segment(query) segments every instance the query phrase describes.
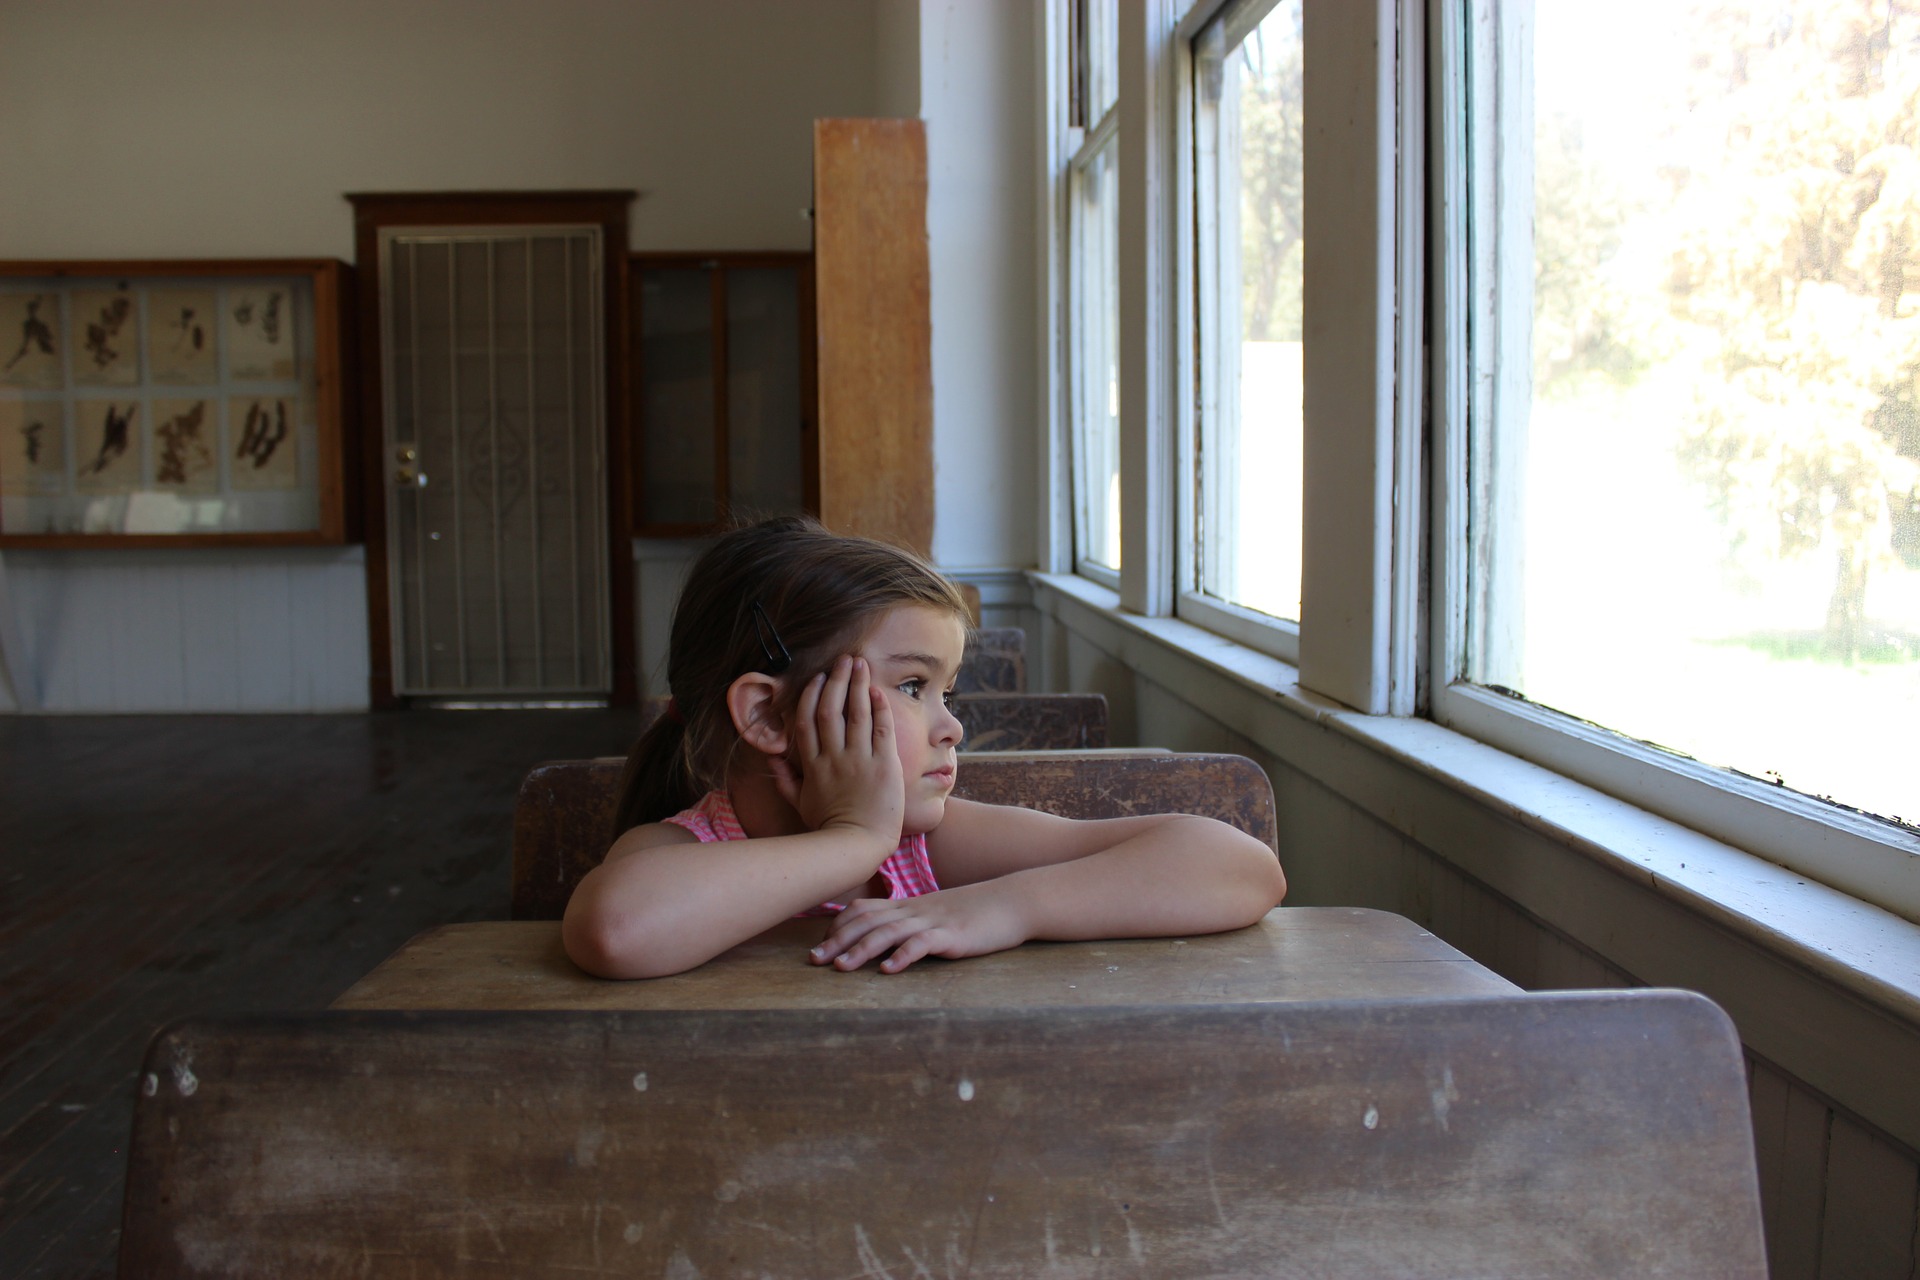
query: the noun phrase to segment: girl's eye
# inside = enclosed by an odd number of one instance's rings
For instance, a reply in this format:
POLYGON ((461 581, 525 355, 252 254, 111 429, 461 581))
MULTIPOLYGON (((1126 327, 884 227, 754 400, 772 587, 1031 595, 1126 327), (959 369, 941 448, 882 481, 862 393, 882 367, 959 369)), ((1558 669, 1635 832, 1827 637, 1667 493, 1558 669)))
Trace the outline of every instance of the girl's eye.
POLYGON ((912 678, 897 687, 910 698, 914 700, 919 700, 926 682, 918 678, 912 678))
POLYGON ((947 710, 952 711, 954 706, 956 697, 956 691, 952 689, 947 689, 942 692, 942 698, 943 704, 947 710))

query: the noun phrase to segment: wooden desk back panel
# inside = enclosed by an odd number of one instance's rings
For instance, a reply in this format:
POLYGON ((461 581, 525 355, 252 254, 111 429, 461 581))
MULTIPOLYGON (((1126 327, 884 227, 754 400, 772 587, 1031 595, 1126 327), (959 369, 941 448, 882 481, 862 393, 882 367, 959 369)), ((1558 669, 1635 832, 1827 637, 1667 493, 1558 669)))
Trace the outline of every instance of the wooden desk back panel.
POLYGON ((970 636, 956 680, 956 691, 962 693, 989 692, 1011 693, 1026 691, 1025 649, 1026 634, 1022 628, 978 628, 970 636))
MULTIPOLYGON (((1043 694, 1015 693, 961 693, 954 698, 954 712, 966 729, 965 751, 1100 749, 1108 746, 1108 707, 1104 695, 1096 693, 1043 694)), ((654 697, 642 700, 638 731, 644 733, 665 711, 669 699, 654 697)))
POLYGON ((1102 749, 1108 747, 1108 706, 1104 695, 1096 693, 1071 694, 975 693, 956 695, 952 709, 967 731, 962 750, 973 752, 1024 750, 1102 749))
MULTIPOLYGON (((1192 812, 1224 820, 1276 847, 1275 803, 1269 780, 1257 764, 1241 756, 1173 753, 1154 755, 1028 755, 1000 758, 990 753, 964 757, 954 794, 987 803, 1023 805, 1074 818, 1099 818, 1141 813, 1192 812)), ((591 760, 550 762, 536 766, 521 785, 515 812, 511 915, 514 920, 560 919, 574 886, 603 858, 612 837, 612 817, 623 761, 609 757, 591 760)))
POLYGON ((149 1046, 130 1150, 120 1258, 122 1276, 362 1275, 368 1265, 406 1275, 946 1275, 1130 1274, 1351 1277, 1765 1277, 1757 1187, 1740 1049, 1724 1013, 1689 993, 1643 990, 1466 1000, 1072 1010, 329 1014, 189 1022, 165 1031, 149 1046))

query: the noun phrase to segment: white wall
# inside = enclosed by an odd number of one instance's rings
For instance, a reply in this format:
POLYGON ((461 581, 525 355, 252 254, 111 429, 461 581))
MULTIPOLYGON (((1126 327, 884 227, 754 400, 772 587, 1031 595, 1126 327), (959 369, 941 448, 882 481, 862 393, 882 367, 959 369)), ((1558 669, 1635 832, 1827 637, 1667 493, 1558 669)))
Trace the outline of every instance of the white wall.
POLYGON ((1036 263, 1033 213, 1036 197, 1034 49, 1035 27, 1030 0, 922 0, 919 13, 921 114, 927 122, 936 503, 933 554, 938 564, 955 570, 1036 564, 1035 407, 1040 356, 1033 303, 1036 263))
MULTIPOLYGON (((634 187, 631 239, 638 249, 808 249, 812 127, 815 117, 875 115, 882 64, 889 96, 917 100, 920 31, 914 0, 461 0, 270 0, 79 0, 54 4, 0 0, 0 258, 353 257, 349 191, 634 187)), ((8 553, 14 676, 40 710, 318 710, 366 706, 364 578, 357 549, 347 555, 248 551, 8 553)))

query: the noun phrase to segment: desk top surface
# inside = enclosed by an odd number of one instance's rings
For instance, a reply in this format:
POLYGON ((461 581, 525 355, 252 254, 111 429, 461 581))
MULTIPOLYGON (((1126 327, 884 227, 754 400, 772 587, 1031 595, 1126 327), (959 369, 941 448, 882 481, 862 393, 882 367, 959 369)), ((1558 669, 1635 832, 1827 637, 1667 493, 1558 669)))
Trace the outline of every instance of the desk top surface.
POLYGON ((608 981, 587 976, 566 959, 557 922, 489 922, 442 926, 418 935, 334 1002, 334 1009, 545 1009, 578 1010, 831 1008, 950 1008, 1237 1003, 1515 994, 1517 988, 1401 915, 1359 908, 1281 908, 1251 927, 1216 935, 1074 943, 1038 943, 962 961, 924 960, 897 975, 881 974, 873 964, 851 975, 808 963, 807 949, 825 933, 824 920, 789 921, 682 975, 642 981, 608 981))

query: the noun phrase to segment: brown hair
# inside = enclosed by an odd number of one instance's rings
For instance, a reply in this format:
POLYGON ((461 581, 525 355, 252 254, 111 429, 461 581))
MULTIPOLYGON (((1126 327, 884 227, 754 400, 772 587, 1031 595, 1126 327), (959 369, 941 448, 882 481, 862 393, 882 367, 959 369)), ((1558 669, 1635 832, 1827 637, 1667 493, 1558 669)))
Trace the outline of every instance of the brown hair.
POLYGON ((630 752, 620 787, 614 836, 643 823, 659 821, 695 803, 704 792, 724 786, 726 769, 739 740, 726 703, 727 688, 742 674, 758 671, 783 677, 774 710, 790 713, 804 684, 851 648, 892 608, 917 605, 948 611, 968 624, 967 606, 952 583, 912 552, 869 538, 833 534, 809 517, 780 517, 735 529, 724 535, 694 563, 676 606, 670 636, 667 674, 673 709, 647 729, 630 752), (782 648, 791 657, 783 672, 769 670, 782 664, 782 648))

